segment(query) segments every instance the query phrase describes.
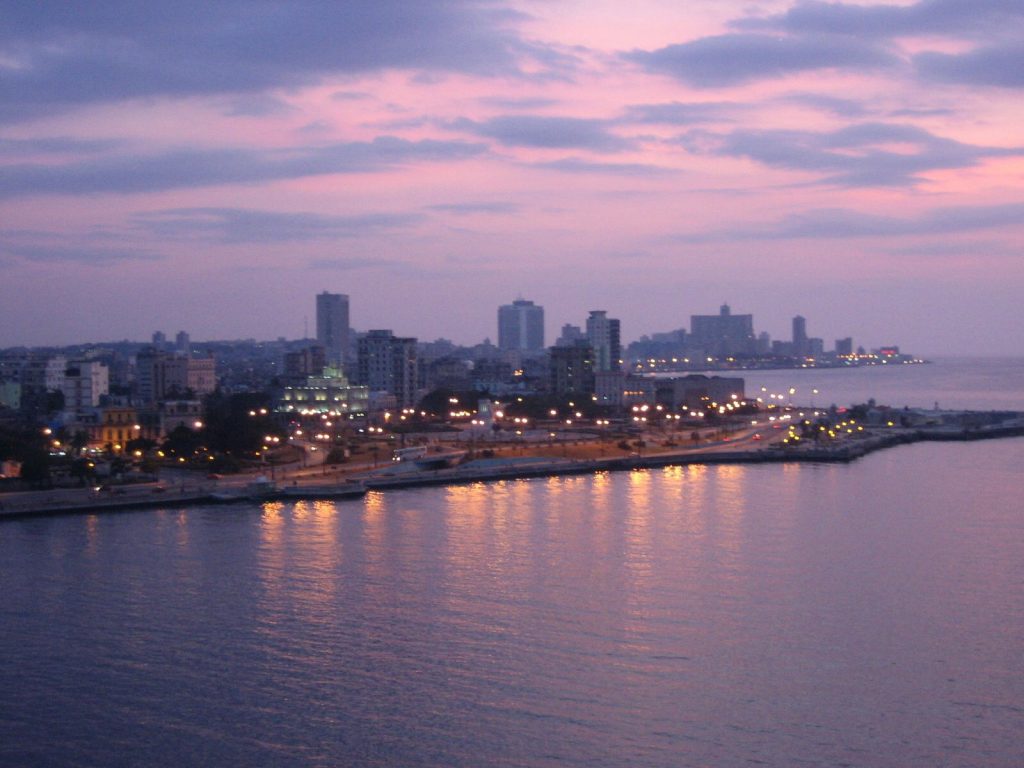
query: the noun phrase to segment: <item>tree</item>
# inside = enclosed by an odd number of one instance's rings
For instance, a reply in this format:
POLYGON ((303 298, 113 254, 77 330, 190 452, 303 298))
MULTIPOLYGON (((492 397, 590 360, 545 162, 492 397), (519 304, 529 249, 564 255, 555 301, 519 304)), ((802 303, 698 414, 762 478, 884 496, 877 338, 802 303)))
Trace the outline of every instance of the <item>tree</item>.
POLYGON ((270 413, 270 397, 264 393, 241 393, 228 396, 215 393, 207 399, 205 406, 205 425, 202 431, 204 442, 211 450, 240 455, 249 454, 260 449, 266 435, 285 435, 275 423, 270 413))
POLYGON ((183 425, 178 425, 167 437, 162 449, 166 453, 171 456, 191 458, 202 444, 202 437, 196 432, 183 425))
POLYGON ((50 460, 49 453, 45 448, 31 447, 23 452, 20 477, 33 487, 40 488, 50 486, 50 460))
POLYGON ((72 435, 70 443, 71 446, 75 455, 80 455, 82 451, 88 444, 88 435, 84 431, 78 430, 72 435))

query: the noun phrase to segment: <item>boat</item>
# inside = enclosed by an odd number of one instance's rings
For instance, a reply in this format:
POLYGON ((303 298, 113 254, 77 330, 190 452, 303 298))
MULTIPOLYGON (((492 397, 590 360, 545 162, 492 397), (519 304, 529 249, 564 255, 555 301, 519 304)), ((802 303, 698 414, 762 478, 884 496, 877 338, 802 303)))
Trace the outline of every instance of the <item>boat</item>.
POLYGON ((465 457, 467 452, 462 450, 437 448, 439 449, 428 451, 412 461, 419 470, 437 470, 457 466, 465 457))
POLYGON ((395 450, 392 458, 393 462, 415 465, 418 470, 436 470, 454 466, 461 462, 466 455, 466 451, 446 448, 436 445, 419 445, 395 450))
POLYGON ((276 499, 299 500, 340 500, 362 498, 367 492, 367 488, 361 482, 347 482, 342 484, 326 485, 297 485, 280 488, 271 496, 276 499))

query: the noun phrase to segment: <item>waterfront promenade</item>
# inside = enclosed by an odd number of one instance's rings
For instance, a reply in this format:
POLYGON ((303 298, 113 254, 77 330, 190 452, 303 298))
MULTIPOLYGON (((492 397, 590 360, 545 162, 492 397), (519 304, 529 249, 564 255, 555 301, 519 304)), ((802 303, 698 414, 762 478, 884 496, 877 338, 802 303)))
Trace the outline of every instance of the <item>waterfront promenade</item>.
POLYGON ((181 472, 162 482, 70 489, 56 489, 0 494, 0 520, 51 514, 90 513, 149 508, 169 508, 256 500, 355 499, 367 492, 426 486, 648 469, 669 466, 706 464, 850 462, 878 450, 924 441, 959 441, 1024 436, 1024 414, 1015 413, 981 427, 954 427, 948 426, 872 428, 847 439, 824 445, 806 441, 802 444, 785 443, 785 430, 745 430, 728 437, 695 447, 657 446, 626 452, 610 439, 556 447, 563 455, 551 455, 554 446, 534 446, 531 453, 521 447, 518 453, 475 459, 449 468, 421 470, 410 464, 358 463, 283 474, 276 483, 261 475, 246 474, 214 480, 181 472))

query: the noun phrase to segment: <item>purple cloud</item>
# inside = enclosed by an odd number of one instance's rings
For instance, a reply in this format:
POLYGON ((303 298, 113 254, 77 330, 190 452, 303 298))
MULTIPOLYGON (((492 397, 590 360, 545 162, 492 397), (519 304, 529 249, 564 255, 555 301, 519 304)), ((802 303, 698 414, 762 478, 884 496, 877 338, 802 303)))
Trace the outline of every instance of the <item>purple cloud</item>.
POLYGON ((0 197, 19 197, 33 195, 76 195, 102 193, 135 193, 230 184, 252 184, 269 181, 322 175, 379 171, 402 166, 419 161, 455 161, 479 155, 487 150, 482 144, 453 141, 412 141, 384 135, 370 142, 337 143, 321 146, 268 150, 244 149, 183 149, 140 155, 119 154, 63 163, 25 163, 8 165, 0 177, 0 197))
POLYGON ((694 137, 682 136, 679 141, 686 146, 708 146, 708 150, 723 155, 748 158, 767 166, 819 174, 820 182, 847 187, 880 186, 912 186, 920 183, 923 174, 935 170, 973 167, 986 158, 1024 154, 1024 150, 976 146, 941 137, 915 126, 881 123, 863 123, 829 132, 790 130, 738 130, 722 136, 704 133, 694 137))
POLYGON ((495 140, 504 145, 552 149, 585 149, 595 151, 617 151, 627 149, 631 142, 610 132, 610 123, 603 120, 555 116, 505 115, 482 121, 463 119, 453 122, 450 127, 495 140))
POLYGON ((1024 44, 1015 41, 1007 44, 980 47, 962 54, 950 54, 926 52, 914 57, 914 62, 921 76, 926 80, 980 86, 994 86, 1006 88, 1024 88, 1024 44))
POLYGON ((91 3, 43 2, 5 4, 0 32, 0 46, 9 64, 0 68, 0 120, 18 120, 82 105, 144 97, 247 93, 314 83, 326 75, 363 73, 394 68, 488 75, 518 73, 518 57, 546 58, 542 47, 521 41, 508 27, 519 15, 499 5, 463 0, 432 3, 397 0, 348 0, 332 4, 305 0, 267 0, 257 5, 241 0, 206 1, 111 0, 91 3))
POLYGON ((880 44, 846 37, 823 38, 782 37, 758 34, 724 34, 673 45, 652 51, 635 51, 625 56, 650 72, 668 75, 698 87, 717 87, 737 85, 756 80, 810 71, 833 69, 851 69, 858 70, 891 67, 898 63, 898 58, 880 44))

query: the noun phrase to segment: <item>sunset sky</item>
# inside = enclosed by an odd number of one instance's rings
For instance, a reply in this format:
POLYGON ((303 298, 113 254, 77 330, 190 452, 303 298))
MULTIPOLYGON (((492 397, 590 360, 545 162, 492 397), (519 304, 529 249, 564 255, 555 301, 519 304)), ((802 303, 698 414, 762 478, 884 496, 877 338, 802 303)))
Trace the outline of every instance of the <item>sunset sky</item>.
POLYGON ((756 329, 788 340, 792 314, 806 315, 810 335, 874 346, 892 342, 920 354, 1024 354, 1024 193, 1024 3, 1019 0, 923 0, 919 2, 837 3, 760 0, 522 0, 518 2, 355 0, 332 2, 106 0, 102 2, 7 2, 0 5, 0 347, 146 338, 155 330, 188 330, 194 339, 302 337, 305 319, 314 332, 314 294, 323 290, 350 294, 353 327, 471 343, 496 335, 496 307, 521 295, 545 306, 548 344, 564 322, 581 324, 590 308, 621 318, 624 338, 689 326, 689 314, 715 313, 722 302, 754 315, 756 329))

